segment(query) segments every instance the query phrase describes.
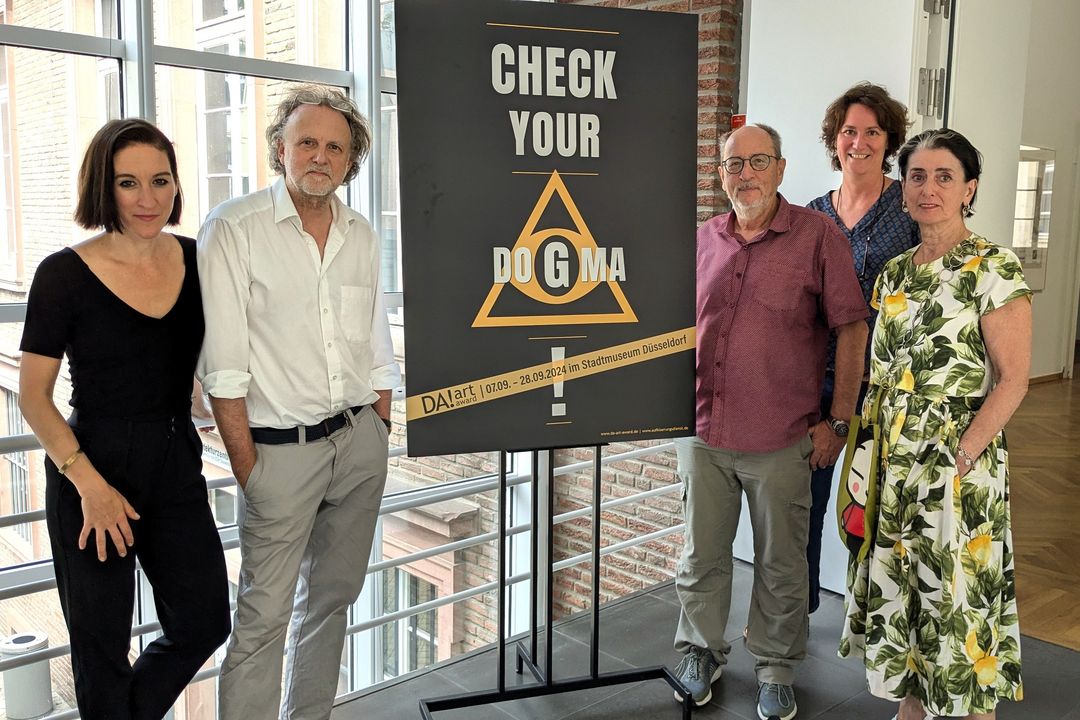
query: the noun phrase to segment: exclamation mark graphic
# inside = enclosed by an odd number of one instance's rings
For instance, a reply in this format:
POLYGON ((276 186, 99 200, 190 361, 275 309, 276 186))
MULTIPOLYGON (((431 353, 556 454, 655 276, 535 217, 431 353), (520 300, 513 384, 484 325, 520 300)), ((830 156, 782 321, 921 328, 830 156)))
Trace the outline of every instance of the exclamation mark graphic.
MULTIPOLYGON (((551 354, 553 367, 555 372, 559 373, 556 377, 561 379, 564 366, 565 354, 565 347, 552 347, 551 354)), ((556 402, 552 404, 552 417, 562 417, 566 415, 566 404, 562 402, 556 402)), ((554 398, 563 398, 564 382, 558 378, 553 384, 554 398)))

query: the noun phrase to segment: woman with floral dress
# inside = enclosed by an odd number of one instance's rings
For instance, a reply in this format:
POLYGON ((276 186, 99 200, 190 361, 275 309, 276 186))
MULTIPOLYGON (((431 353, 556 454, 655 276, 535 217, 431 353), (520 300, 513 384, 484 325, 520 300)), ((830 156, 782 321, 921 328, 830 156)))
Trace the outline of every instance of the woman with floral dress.
POLYGON ((880 312, 872 338, 871 385, 863 410, 881 427, 882 444, 874 541, 866 559, 851 566, 840 656, 863 656, 871 693, 900 702, 897 720, 941 717, 994 718, 998 701, 1022 699, 1019 634, 1015 592, 1006 446, 1002 430, 1026 393, 1031 349, 1031 296, 1016 255, 968 230, 964 219, 971 216, 981 169, 981 156, 965 137, 952 130, 929 130, 909 140, 898 153, 905 209, 919 225, 922 243, 887 263, 876 283, 873 304, 880 312))

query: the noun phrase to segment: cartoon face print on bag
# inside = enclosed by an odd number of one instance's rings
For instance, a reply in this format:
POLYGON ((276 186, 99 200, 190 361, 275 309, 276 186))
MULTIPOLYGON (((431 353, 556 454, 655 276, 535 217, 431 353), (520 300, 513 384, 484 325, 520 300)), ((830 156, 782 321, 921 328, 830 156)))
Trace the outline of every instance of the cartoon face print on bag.
POLYGON ((841 516, 844 529, 850 534, 859 537, 865 537, 865 513, 869 481, 864 475, 865 470, 871 466, 873 447, 873 437, 870 436, 855 446, 850 471, 847 476, 847 491, 851 501, 842 511, 841 516))

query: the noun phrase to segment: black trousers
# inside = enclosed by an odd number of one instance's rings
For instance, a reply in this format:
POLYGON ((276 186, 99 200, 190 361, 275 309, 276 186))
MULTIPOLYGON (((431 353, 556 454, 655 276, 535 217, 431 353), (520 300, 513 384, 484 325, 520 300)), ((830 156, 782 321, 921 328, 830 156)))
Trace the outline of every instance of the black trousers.
MULTIPOLYGON (((811 506, 807 553, 807 559, 809 575, 809 591, 808 612, 813 613, 818 609, 820 602, 820 561, 822 542, 826 516, 829 510, 832 480, 835 466, 831 465, 820 469, 813 470, 811 474, 811 488, 812 502, 811 506)), ((832 405, 834 385, 834 377, 830 372, 825 378, 821 403, 822 417, 828 417, 832 405)), ((856 412, 861 412, 862 402, 868 390, 868 383, 862 382, 857 400, 856 412)), ((851 418, 840 418, 847 421, 851 418)))
POLYGON ((201 473, 201 440, 187 415, 148 421, 72 418, 71 425, 84 452, 102 476, 128 500, 141 517, 131 523, 135 540, 126 557, 120 558, 111 540, 107 538, 107 560, 99 562, 93 533, 84 551, 77 548, 83 522, 80 495, 46 458, 46 513, 60 600, 69 631, 72 665, 79 711, 84 720, 157 720, 162 718, 206 659, 225 641, 230 630, 229 597, 223 550, 208 503, 206 483, 201 473), (150 583, 163 634, 146 647, 132 666, 129 656, 134 605, 136 557, 150 583))

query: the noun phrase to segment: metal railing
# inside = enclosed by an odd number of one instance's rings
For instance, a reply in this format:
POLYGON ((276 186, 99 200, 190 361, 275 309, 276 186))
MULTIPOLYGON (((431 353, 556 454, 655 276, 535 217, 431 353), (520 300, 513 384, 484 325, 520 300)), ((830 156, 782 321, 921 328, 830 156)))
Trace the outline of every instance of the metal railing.
MULTIPOLYGON (((454 499, 459 499, 497 489, 498 478, 479 476, 443 485, 420 488, 385 497, 380 508, 380 516, 454 499)), ((359 632, 486 593, 496 589, 496 582, 491 582, 348 626, 347 634, 359 632)), ((384 570, 400 567, 424 559, 497 540, 497 532, 487 532, 368 565, 368 576, 384 570)), ((48 577, 18 584, 4 583, 0 572, 0 601, 55 588, 56 584, 50 561, 39 561, 19 568, 24 572, 48 570, 48 577)), ((0 660, 0 672, 68 654, 70 645, 62 645, 27 653, 14 658, 0 660)), ((601 509, 605 510, 682 490, 682 482, 602 502, 601 509)), ((601 548, 603 556, 682 531, 685 525, 679 524, 601 548)), ((603 464, 659 453, 673 448, 671 442, 602 457, 603 464)), ((44 510, 0 517, 0 528, 31 520, 44 519, 44 510)), ((592 468, 591 460, 557 467, 553 470, 556 477, 592 468)), ((234 525, 221 528, 223 546, 226 550, 240 546, 234 525)), ((553 526, 591 514, 590 507, 558 514, 553 520, 553 526)), ((554 563, 557 571, 591 560, 590 553, 583 553, 554 563)), ((507 487, 529 483, 532 471, 511 473, 507 479, 507 487)), ((161 623, 151 622, 132 627, 132 637, 159 631, 161 623)), ((506 536, 511 537, 531 531, 531 523, 523 522, 509 528, 506 536)), ((232 476, 208 481, 208 489, 227 487, 235 482, 232 476)), ((528 579, 528 573, 519 573, 508 578, 511 585, 528 579)), ((406 447, 391 450, 393 456, 406 455, 406 447)))
MULTIPOLYGON (((498 490, 498 476, 486 473, 467 478, 404 491, 383 497, 379 514, 383 516, 498 490)), ((0 569, 0 601, 55 589, 56 583, 51 560, 41 560, 0 569)), ((497 583, 493 581, 349 625, 346 634, 352 635, 497 590, 497 583)), ((455 552, 500 540, 497 531, 488 531, 390 559, 371 563, 368 567, 368 576, 447 553, 455 552)), ((0 660, 0 672, 65 656, 70 653, 70 644, 63 644, 0 660)), ((684 531, 681 523, 620 542, 609 544, 601 549, 601 557, 684 531)), ((601 509, 606 510, 681 491, 683 483, 675 482, 665 486, 601 502, 601 509)), ((33 434, 0 437, 0 454, 38 450, 42 447, 33 434)), ((667 452, 674 446, 667 442, 602 457, 602 465, 667 452)), ((0 516, 0 529, 46 519, 44 509, 0 516)), ((239 547, 238 527, 231 523, 219 528, 223 549, 228 550, 239 547)), ((0 305, 0 323, 22 321, 25 311, 25 305, 0 305)), ((553 472, 558 477, 592 469, 594 463, 589 460, 556 467, 553 472)), ((510 472, 505 481, 508 489, 529 483, 534 475, 531 470, 510 472)), ((563 512, 553 518, 552 527, 591 514, 591 507, 563 512)), ((591 561, 591 553, 586 552, 554 563, 556 571, 591 561)), ((132 638, 162 630, 160 623, 155 621, 133 626, 132 638)), ((236 482, 232 476, 208 479, 207 490, 229 488, 236 482)), ((511 524, 506 532, 509 539, 532 531, 530 522, 511 524)), ((191 683, 207 680, 218 674, 221 666, 215 665, 197 672, 191 683)), ((64 710, 45 716, 44 720, 69 720, 80 717, 77 710, 64 710)), ((527 571, 508 577, 508 587, 531 579, 527 571)), ((389 455, 393 458, 407 455, 407 446, 391 448, 389 455)))

